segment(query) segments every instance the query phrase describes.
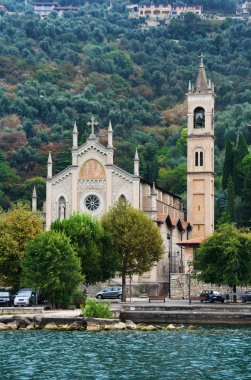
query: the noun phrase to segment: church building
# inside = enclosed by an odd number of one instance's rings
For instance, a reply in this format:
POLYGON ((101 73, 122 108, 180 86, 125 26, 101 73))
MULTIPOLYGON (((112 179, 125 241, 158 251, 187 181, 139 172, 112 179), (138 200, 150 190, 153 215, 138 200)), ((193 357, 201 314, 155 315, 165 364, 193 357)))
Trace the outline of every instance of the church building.
POLYGON ((58 219, 62 220, 77 212, 89 213, 100 219, 120 198, 126 199, 133 207, 143 210, 159 227, 165 246, 165 253, 162 259, 154 266, 152 270, 140 276, 134 276, 133 283, 135 293, 167 294, 170 290, 171 274, 184 273, 186 266, 186 251, 191 252, 191 239, 202 238, 213 232, 214 185, 213 162, 214 134, 213 127, 214 101, 215 97, 212 84, 207 81, 202 58, 196 83, 194 87, 189 83, 188 100, 188 204, 187 212, 188 220, 186 220, 181 197, 166 191, 143 179, 139 173, 139 157, 136 149, 134 159, 134 172, 130 173, 115 165, 114 160, 113 131, 111 121, 107 129, 108 139, 107 146, 100 144, 94 128, 98 125, 93 116, 88 124, 90 128, 90 136, 84 144, 78 146, 78 132, 76 122, 73 129, 72 164, 59 173, 53 174, 53 164, 51 154, 49 153, 47 168, 46 195, 46 229, 49 230, 52 222, 58 219))

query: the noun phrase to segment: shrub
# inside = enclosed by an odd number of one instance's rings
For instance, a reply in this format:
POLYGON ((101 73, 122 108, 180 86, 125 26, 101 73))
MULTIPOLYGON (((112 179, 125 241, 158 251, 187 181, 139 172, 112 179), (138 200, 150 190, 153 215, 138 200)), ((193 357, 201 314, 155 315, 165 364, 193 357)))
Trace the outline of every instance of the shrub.
POLYGON ((75 291, 72 296, 72 300, 73 306, 74 304, 76 308, 84 307, 85 305, 86 300, 87 296, 86 295, 86 291, 75 291))
POLYGON ((103 303, 100 301, 96 301, 98 300, 90 298, 86 300, 85 308, 84 306, 82 309, 82 314, 84 317, 101 318, 110 318, 112 317, 112 313, 110 309, 110 304, 108 303, 103 303))

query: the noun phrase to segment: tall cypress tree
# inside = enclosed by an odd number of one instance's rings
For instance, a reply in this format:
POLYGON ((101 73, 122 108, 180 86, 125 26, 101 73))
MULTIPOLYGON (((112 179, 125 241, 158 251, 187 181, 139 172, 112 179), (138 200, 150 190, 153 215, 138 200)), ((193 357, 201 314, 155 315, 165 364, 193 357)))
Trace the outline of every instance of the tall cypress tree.
POLYGON ((235 153, 234 165, 233 172, 233 176, 234 188, 236 195, 241 195, 243 187, 244 182, 245 174, 243 170, 242 161, 245 156, 249 153, 248 148, 248 146, 245 139, 242 134, 240 134, 237 147, 235 153))
POLYGON ((228 184, 227 188, 228 192, 227 199, 227 212, 230 217, 231 220, 234 221, 234 212, 235 208, 234 197, 235 199, 234 190, 234 186, 231 174, 228 179, 228 184))
POLYGON ((225 149, 225 156, 223 169, 222 184, 222 188, 223 190, 227 189, 228 181, 228 179, 230 175, 233 176, 234 157, 234 153, 233 146, 232 142, 228 139, 225 149))
POLYGON ((244 182, 244 186, 242 194, 242 197, 244 205, 244 211, 243 215, 244 221, 245 226, 251 227, 251 165, 250 163, 247 169, 244 182))

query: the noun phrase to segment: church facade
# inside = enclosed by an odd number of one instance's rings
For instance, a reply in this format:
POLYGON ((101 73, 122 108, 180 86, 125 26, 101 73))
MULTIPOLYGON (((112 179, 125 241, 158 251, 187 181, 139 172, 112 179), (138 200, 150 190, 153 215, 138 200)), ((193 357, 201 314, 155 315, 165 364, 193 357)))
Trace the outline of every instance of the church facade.
POLYGON ((213 136, 210 122, 213 112, 213 92, 208 90, 204 93, 205 70, 202 62, 202 67, 200 67, 195 89, 189 88, 188 99, 188 219, 186 222, 182 200, 179 196, 168 192, 141 178, 139 172, 139 157, 136 149, 134 159, 134 172, 130 173, 115 165, 114 160, 113 131, 111 121, 107 130, 107 146, 101 145, 95 133, 96 122, 93 117, 88 124, 91 130, 89 137, 84 144, 78 146, 78 132, 76 122, 73 129, 72 164, 59 173, 53 175, 53 164, 51 154, 49 154, 47 166, 46 197, 46 229, 49 230, 52 222, 58 219, 62 220, 77 212, 89 213, 100 219, 120 198, 126 199, 133 207, 143 210, 158 226, 162 235, 165 248, 165 253, 162 259, 155 265, 151 271, 139 276, 134 276, 133 283, 136 293, 148 293, 157 294, 161 292, 166 293, 170 292, 171 274, 176 273, 184 273, 186 266, 186 249, 189 253, 189 245, 183 245, 182 241, 189 242, 192 237, 209 235, 213 228, 213 201, 212 196, 213 162, 209 163, 209 159, 213 153, 213 136), (192 225, 196 226, 193 234, 192 225), (201 80, 201 71, 203 71, 203 77, 201 80), (208 192, 207 186, 211 186, 208 192), (201 116, 202 122, 198 121, 201 116))

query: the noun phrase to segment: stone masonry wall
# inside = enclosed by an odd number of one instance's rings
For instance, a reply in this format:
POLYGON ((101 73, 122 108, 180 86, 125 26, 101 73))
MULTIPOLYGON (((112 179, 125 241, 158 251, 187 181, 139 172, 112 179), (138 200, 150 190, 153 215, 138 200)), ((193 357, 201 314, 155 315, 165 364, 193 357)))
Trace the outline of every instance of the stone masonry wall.
MULTIPOLYGON (((171 294, 173 299, 189 299, 189 274, 171 274, 171 294)), ((203 290, 217 290, 223 293, 231 293, 232 289, 226 286, 218 286, 214 284, 205 284, 204 282, 200 282, 192 278, 191 279, 191 297, 198 297, 203 290)), ((237 287, 237 293, 241 293, 249 288, 243 287, 237 287)))

